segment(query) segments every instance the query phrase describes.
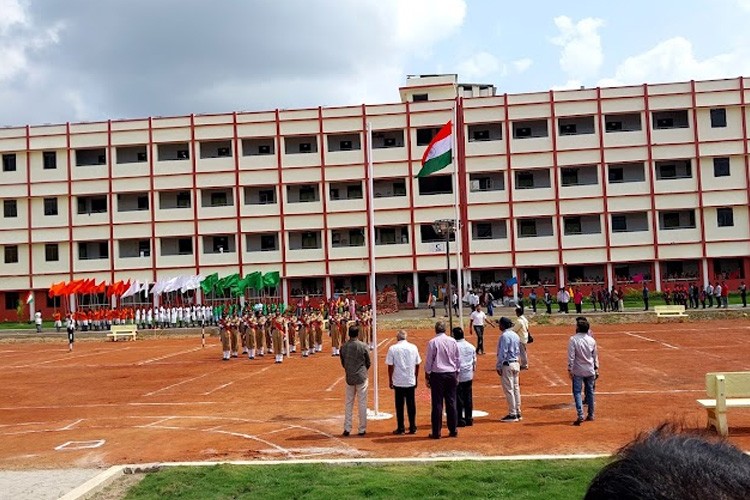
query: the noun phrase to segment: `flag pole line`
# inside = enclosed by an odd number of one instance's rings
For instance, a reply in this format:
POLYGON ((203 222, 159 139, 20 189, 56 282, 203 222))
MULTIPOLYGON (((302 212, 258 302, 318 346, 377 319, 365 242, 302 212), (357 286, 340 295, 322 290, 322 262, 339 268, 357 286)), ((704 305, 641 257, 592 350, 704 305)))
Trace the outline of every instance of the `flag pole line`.
POLYGON ((460 97, 456 97, 453 108, 453 132, 451 135, 452 146, 451 150, 454 173, 453 177, 454 203, 455 231, 456 261, 456 266, 457 278, 456 283, 458 302, 458 308, 459 324, 462 330, 464 326, 463 307, 463 284, 462 241, 461 237, 462 231, 462 221, 460 220, 459 201, 459 191, 460 183, 458 179, 459 173, 457 147, 457 137, 459 129, 457 117, 458 113, 458 105, 460 97))
POLYGON ((374 389, 374 411, 376 415, 379 414, 379 370, 378 347, 377 312, 377 299, 375 265, 374 244, 375 246, 374 197, 373 167, 372 148, 372 126, 369 121, 366 126, 367 130, 367 189, 369 221, 368 226, 368 241, 369 279, 369 287, 371 307, 371 328, 374 347, 373 351, 374 355, 373 372, 374 381, 373 385, 374 389))

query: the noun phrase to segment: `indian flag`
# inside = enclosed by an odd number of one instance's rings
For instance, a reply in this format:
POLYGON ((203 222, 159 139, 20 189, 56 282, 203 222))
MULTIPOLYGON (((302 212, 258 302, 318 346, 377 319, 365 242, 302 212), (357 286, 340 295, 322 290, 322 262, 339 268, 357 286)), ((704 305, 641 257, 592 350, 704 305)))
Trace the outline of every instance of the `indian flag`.
POLYGON ((28 297, 27 295, 26 303, 27 305, 33 302, 34 302, 34 297, 33 292, 29 292, 28 297))
POLYGON ((440 130, 431 141, 422 158, 422 167, 416 177, 424 177, 441 170, 448 166, 452 161, 452 122, 448 121, 440 130))

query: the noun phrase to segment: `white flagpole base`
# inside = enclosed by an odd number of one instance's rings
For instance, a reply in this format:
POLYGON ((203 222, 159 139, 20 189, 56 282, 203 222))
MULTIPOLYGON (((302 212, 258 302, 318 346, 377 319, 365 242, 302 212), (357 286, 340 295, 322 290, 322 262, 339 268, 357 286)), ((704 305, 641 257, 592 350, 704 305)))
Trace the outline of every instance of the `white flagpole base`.
POLYGON ((393 418, 393 415, 388 413, 382 412, 375 412, 374 410, 368 409, 367 412, 367 419, 370 420, 385 420, 393 418))

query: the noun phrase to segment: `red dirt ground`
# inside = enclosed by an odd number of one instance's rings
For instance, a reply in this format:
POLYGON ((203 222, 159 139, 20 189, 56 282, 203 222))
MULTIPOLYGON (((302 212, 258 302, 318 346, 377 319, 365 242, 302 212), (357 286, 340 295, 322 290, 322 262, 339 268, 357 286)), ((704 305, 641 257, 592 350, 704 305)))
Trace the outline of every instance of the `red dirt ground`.
MULTIPOLYGON (((745 320, 690 323, 607 325, 593 326, 600 348, 601 375, 597 387, 597 420, 579 427, 570 426, 575 416, 566 369, 566 346, 572 327, 533 327, 536 342, 530 346, 530 370, 521 373, 524 421, 508 424, 497 421, 507 412, 495 370, 494 352, 480 357, 474 388, 475 409, 489 412, 489 416, 476 419, 473 427, 460 429, 458 439, 429 440, 429 394, 421 378, 418 390, 418 433, 413 436, 392 436, 396 420, 370 421, 366 437, 341 438, 343 418, 343 371, 337 358, 331 358, 329 349, 305 360, 298 353, 277 366, 269 356, 251 362, 243 357, 222 363, 219 343, 214 337, 201 349, 200 339, 152 339, 129 342, 84 341, 78 343, 71 354, 62 335, 58 343, 0 343, 0 469, 107 466, 112 464, 167 461, 336 457, 425 457, 434 456, 599 453, 611 453, 639 433, 669 419, 693 428, 703 428, 707 417, 694 401, 705 395, 704 374, 709 371, 750 371, 750 323, 745 320), (60 450, 54 449, 66 442, 105 441, 97 448, 75 449, 76 443, 60 450)), ((386 330, 380 334, 380 411, 393 413, 393 396, 388 387, 384 358, 395 332, 386 330)), ((730 441, 750 451, 750 412, 738 410, 729 414, 730 441)), ((412 331, 410 337, 422 353, 432 333, 428 331, 412 331)), ((495 347, 499 333, 495 328, 487 334, 486 345, 495 347)), ((374 405, 371 381, 370 408, 374 405)))

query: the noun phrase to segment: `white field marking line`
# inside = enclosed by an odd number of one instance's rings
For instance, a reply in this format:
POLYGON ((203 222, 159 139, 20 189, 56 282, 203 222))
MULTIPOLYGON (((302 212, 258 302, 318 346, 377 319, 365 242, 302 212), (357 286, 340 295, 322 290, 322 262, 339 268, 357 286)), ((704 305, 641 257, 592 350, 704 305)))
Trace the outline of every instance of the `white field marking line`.
POLYGON ((0 428, 11 427, 21 426, 40 425, 50 425, 53 423, 49 422, 22 422, 24 423, 6 424, 0 424, 0 428))
POLYGON ((74 450, 87 449, 98 448, 105 444, 106 441, 104 439, 85 441, 69 441, 58 446, 53 449, 57 451, 66 450, 74 450))
POLYGON ((242 381, 257 375, 270 369, 274 367, 274 365, 269 365, 261 369, 256 372, 253 372, 247 375, 226 383, 222 384, 217 387, 202 394, 203 395, 209 395, 217 391, 225 388, 231 385, 235 382, 242 381))
POLYGON ((194 431, 230 435, 256 441, 271 447, 284 454, 290 458, 293 453, 289 450, 276 444, 253 435, 230 431, 220 430, 215 428, 197 429, 186 428, 174 426, 153 426, 149 428, 156 429, 174 430, 185 431, 194 431))
POLYGON ((663 371, 659 370, 646 366, 634 359, 624 360, 620 357, 603 349, 602 348, 601 353, 601 357, 611 357, 615 359, 621 363, 629 366, 631 370, 634 370, 642 374, 648 374, 655 375, 663 377, 667 379, 671 377, 669 374, 663 371))
MULTIPOLYGON (((260 434, 258 435, 268 435, 275 434, 287 431, 293 428, 295 426, 288 426, 260 434)), ((216 426, 217 429, 221 427, 222 426, 216 426)))
POLYGON ((178 352, 150 359, 136 363, 136 366, 140 366, 176 356, 193 352, 198 351, 204 349, 201 347, 196 347, 198 348, 193 348, 178 352))
POLYGON ((203 405, 215 405, 219 403, 211 401, 197 401, 195 402, 139 402, 117 403, 86 404, 72 405, 68 404, 62 405, 30 406, 0 407, 0 411, 33 410, 66 409, 69 408, 91 408, 114 407, 145 406, 180 406, 203 405))
POLYGON ((201 375, 184 380, 170 385, 154 391, 149 392, 143 395, 144 397, 148 397, 173 388, 202 378, 203 378, 216 372, 209 372, 201 375))
POLYGON ((81 418, 61 428, 57 429, 59 431, 71 430, 72 429, 78 424, 85 420, 81 418))
MULTIPOLYGON (((237 417, 204 416, 198 415, 186 415, 184 416, 175 417, 175 418, 188 420, 186 419, 221 420, 248 423, 268 424, 272 422, 262 420, 237 417)), ((344 442, 337 436, 318 429, 302 425, 292 424, 288 424, 286 428, 288 429, 293 428, 301 429, 316 433, 324 436, 339 442, 347 448, 353 448, 352 446, 344 442)), ((167 416, 157 416, 154 418, 167 418, 167 416)), ((146 417, 131 417, 128 418, 148 418, 146 417)), ((221 425, 211 428, 216 429, 221 427, 221 425)), ((316 400, 307 400, 311 402, 316 400)), ((106 417, 110 419, 115 417, 106 417)))
MULTIPOLYGON (((102 349, 90 353, 70 356, 66 356, 36 363, 23 365, 12 365, 4 367, 6 368, 20 368, 37 367, 41 365, 44 365, 58 361, 65 360, 75 359, 97 355, 107 352, 107 349, 102 349)), ((130 347, 125 347, 120 350, 125 350, 130 349, 130 347)))
POLYGON ((668 348, 677 350, 681 349, 679 347, 651 338, 643 336, 630 332, 626 332, 625 334, 629 336, 650 342, 652 342, 660 344, 668 348))
POLYGON ((327 388, 324 390, 327 392, 332 392, 334 387, 343 380, 344 380, 345 376, 341 376, 335 381, 327 388))
MULTIPOLYGON (((543 369, 539 372, 544 380, 547 382, 550 387, 556 387, 561 385, 565 386, 565 381, 560 378, 547 364, 539 361, 535 361, 533 366, 536 368, 538 366, 543 369)), ((529 356, 529 357, 531 361, 531 356, 529 356)))
POLYGON ((137 426, 135 427, 142 428, 147 428, 158 425, 162 423, 178 417, 176 416, 170 416, 162 418, 161 418, 155 421, 145 425, 137 426))

